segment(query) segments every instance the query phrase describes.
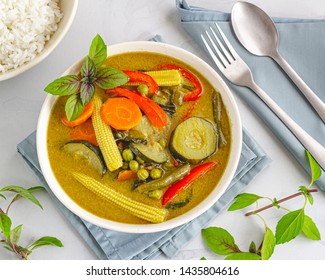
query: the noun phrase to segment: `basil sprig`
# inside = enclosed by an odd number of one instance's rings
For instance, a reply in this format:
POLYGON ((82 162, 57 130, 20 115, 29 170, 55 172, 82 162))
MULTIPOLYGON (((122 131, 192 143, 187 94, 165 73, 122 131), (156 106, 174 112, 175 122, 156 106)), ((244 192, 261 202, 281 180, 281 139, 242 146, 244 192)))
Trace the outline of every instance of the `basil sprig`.
POLYGON ((63 76, 55 80, 46 86, 44 90, 48 93, 59 96, 69 96, 65 106, 65 110, 68 121, 73 121, 82 114, 85 105, 91 101, 95 93, 96 86, 97 86, 103 89, 110 89, 125 84, 129 79, 127 75, 123 73, 123 71, 104 66, 103 65, 107 57, 107 47, 100 35, 97 34, 92 41, 88 54, 83 61, 79 75, 69 75, 63 76))
POLYGON ((311 240, 320 240, 321 236, 317 227, 312 218, 305 214, 305 209, 308 204, 313 206, 313 198, 312 193, 317 192, 317 189, 311 189, 312 185, 320 178, 322 172, 320 166, 306 149, 306 154, 310 167, 311 179, 308 186, 300 186, 297 193, 291 195, 279 200, 275 198, 263 197, 255 194, 247 193, 243 193, 236 196, 234 201, 228 209, 228 211, 241 210, 256 203, 256 209, 250 212, 245 214, 245 216, 255 215, 260 218, 263 222, 265 230, 264 236, 259 247, 257 247, 254 241, 251 242, 248 251, 242 251, 235 242, 234 237, 225 229, 217 227, 210 227, 202 230, 202 236, 206 245, 215 253, 221 255, 226 255, 225 260, 266 260, 271 257, 277 245, 289 242, 301 234, 311 240), (265 220, 259 213, 267 209, 274 207, 286 212, 279 220, 276 225, 275 234, 267 225, 265 220), (305 199, 302 207, 296 210, 290 210, 281 206, 279 204, 298 196, 304 196, 305 199), (272 203, 257 210, 257 202, 263 199, 267 199, 272 203))
POLYGON ((22 246, 19 244, 23 225, 21 224, 17 226, 13 227, 12 219, 9 216, 9 211, 14 203, 19 200, 23 198, 33 203, 42 209, 43 208, 38 199, 34 195, 34 193, 40 191, 44 190, 44 187, 38 186, 32 187, 27 189, 19 186, 9 185, 0 189, 0 245, 5 249, 15 254, 21 258, 27 260, 32 252, 36 249, 45 246, 49 246, 64 247, 61 241, 55 237, 49 236, 45 236, 40 238, 26 246, 22 246), (8 204, 6 208, 2 207, 3 203, 8 198, 2 193, 6 192, 13 193, 14 195, 10 202, 8 204))

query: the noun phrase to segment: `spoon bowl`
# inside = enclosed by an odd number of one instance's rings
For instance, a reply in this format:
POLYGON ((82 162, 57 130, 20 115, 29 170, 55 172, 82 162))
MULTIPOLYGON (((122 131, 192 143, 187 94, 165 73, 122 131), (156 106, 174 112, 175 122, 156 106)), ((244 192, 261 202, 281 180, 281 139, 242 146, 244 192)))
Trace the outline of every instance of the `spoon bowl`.
POLYGON ((243 46, 248 50, 255 55, 260 56, 270 56, 278 47, 278 33, 276 28, 273 22, 267 14, 255 5, 245 2, 237 2, 232 9, 231 18, 234 31, 237 37, 243 46))
POLYGON ((258 56, 268 56, 275 60, 278 63, 291 79, 316 111, 325 124, 325 103, 314 93, 289 64, 280 54, 278 51, 278 33, 275 25, 271 18, 260 8, 250 3, 238 1, 234 4, 231 15, 231 20, 234 32, 241 43, 249 52, 258 56))

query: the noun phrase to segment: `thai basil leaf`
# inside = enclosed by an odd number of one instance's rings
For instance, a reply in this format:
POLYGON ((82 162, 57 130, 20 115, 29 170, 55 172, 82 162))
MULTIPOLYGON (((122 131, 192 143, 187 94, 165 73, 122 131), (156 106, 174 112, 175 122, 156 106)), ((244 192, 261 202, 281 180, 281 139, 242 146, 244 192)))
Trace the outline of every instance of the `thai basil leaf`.
POLYGON ((6 197, 4 195, 0 194, 0 198, 1 197, 6 200, 6 197))
POLYGON ((95 93, 95 87, 93 83, 83 82, 81 86, 80 93, 80 98, 83 105, 86 105, 93 97, 95 93))
POLYGON ((302 231, 305 235, 307 237, 312 240, 320 240, 321 238, 320 232, 319 231, 316 225, 313 221, 309 216, 305 215, 304 220, 302 231))
POLYGON ((252 253, 256 253, 257 252, 257 248, 255 243, 256 242, 252 241, 249 247, 249 252, 252 253))
POLYGON ((111 68, 100 68, 97 73, 96 75, 95 84, 104 89, 108 89, 116 87, 125 84, 129 79, 129 77, 120 70, 115 69, 111 68))
POLYGON ((0 192, 5 191, 11 191, 15 192, 22 197, 23 197, 29 200, 43 209, 42 205, 40 203, 34 195, 27 189, 17 186, 6 186, 0 190, 0 192))
POLYGON ((10 235, 11 227, 12 223, 10 218, 9 217, 9 216, 4 213, 3 213, 1 214, 0 215, 0 228, 4 236, 7 241, 10 241, 10 235))
POLYGON ((45 236, 37 240, 27 247, 31 251, 39 247, 44 246, 50 245, 52 246, 63 247, 63 246, 62 242, 58 239, 54 237, 49 236, 45 236))
POLYGON ((81 73, 82 77, 87 77, 90 81, 91 79, 89 78, 94 78, 96 75, 96 68, 94 63, 92 59, 88 56, 84 59, 81 69, 81 73))
MULTIPOLYGON (((45 188, 41 186, 36 186, 34 187, 29 188, 26 190, 30 193, 37 192, 35 191, 45 190, 45 188)), ((21 198, 23 197, 19 194, 17 194, 12 200, 11 204, 16 201, 20 199, 21 198)))
POLYGON ((107 47, 100 35, 97 34, 92 41, 89 51, 89 56, 93 61, 95 65, 96 68, 100 67, 103 64, 107 57, 107 47))
POLYGON ((310 151, 306 150, 306 154, 308 159, 311 170, 312 182, 313 182, 320 178, 322 172, 320 166, 318 164, 309 152, 310 151))
POLYGON ((255 194, 243 193, 241 194, 240 194, 235 197, 235 201, 228 209, 228 211, 232 211, 241 209, 246 207, 254 203, 262 197, 255 194))
POLYGON ((19 225, 13 229, 11 230, 10 235, 10 239, 11 243, 16 244, 18 243, 21 235, 22 229, 22 225, 23 224, 19 225))
POLYGON ((55 80, 48 85, 46 87, 44 90, 49 93, 53 95, 63 96, 67 96, 78 93, 80 89, 81 84, 80 79, 80 77, 76 75, 68 75, 59 78, 55 80))
POLYGON ((279 221, 276 227, 276 235, 275 233, 276 240, 276 244, 281 244, 289 241, 293 239, 301 232, 303 227, 305 214, 304 213, 304 208, 294 211, 290 212, 282 217, 279 221))
POLYGON ((11 252, 14 252, 14 250, 7 246, 2 247, 4 248, 11 252))
POLYGON ((266 227, 266 231, 264 236, 263 243, 261 250, 261 256, 262 260, 268 260, 271 256, 273 254, 276 243, 276 240, 274 235, 270 228, 266 227))
POLYGON ((221 255, 228 255, 233 253, 240 252, 239 248, 238 247, 235 243, 235 241, 233 237, 229 232, 222 228, 216 227, 210 227, 202 230, 202 235, 205 242, 208 247, 215 253, 221 255))
POLYGON ((254 253, 244 252, 238 252, 240 253, 235 253, 230 255, 225 258, 225 260, 261 260, 261 257, 258 255, 254 253))
POLYGON ((79 96, 79 95, 76 94, 69 97, 65 105, 65 111, 68 121, 72 121, 74 120, 81 115, 82 111, 83 113, 84 106, 79 96))

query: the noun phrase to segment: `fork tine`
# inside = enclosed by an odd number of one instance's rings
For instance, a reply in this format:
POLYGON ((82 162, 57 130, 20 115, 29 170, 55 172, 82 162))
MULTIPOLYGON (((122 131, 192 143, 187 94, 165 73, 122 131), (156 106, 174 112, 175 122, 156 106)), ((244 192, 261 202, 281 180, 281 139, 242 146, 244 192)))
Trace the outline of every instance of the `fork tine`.
MULTIPOLYGON (((203 41, 203 42, 212 58, 215 63, 220 70, 221 71, 223 71, 225 69, 225 65, 224 65, 220 62, 218 57, 215 55, 214 51, 213 51, 208 43, 202 34, 201 33, 201 38, 203 41)), ((208 33, 207 36, 209 36, 208 33)))
POLYGON ((238 58, 239 56, 238 54, 232 46, 231 44, 226 37, 217 23, 215 23, 215 25, 217 28, 222 38, 226 44, 229 50, 234 58, 238 58))
MULTIPOLYGON (((220 48, 223 54, 226 58, 228 63, 226 64, 232 63, 230 62, 234 60, 234 58, 230 52, 230 51, 225 48, 224 43, 221 42, 221 41, 211 26, 210 29, 210 30, 215 40, 218 44, 218 45, 220 48)), ((225 63, 224 61, 224 65, 226 65, 225 63)), ((214 47, 216 48, 215 44, 214 47)))
MULTIPOLYGON (((224 66, 225 67, 229 64, 229 60, 226 59, 224 55, 219 49, 217 45, 221 44, 221 42, 217 40, 218 41, 214 41, 208 32, 207 30, 206 33, 206 34, 215 52, 219 58, 219 59, 224 66)), ((214 36, 216 36, 215 34, 214 32, 214 36)), ((213 32, 212 28, 211 31, 213 32)))

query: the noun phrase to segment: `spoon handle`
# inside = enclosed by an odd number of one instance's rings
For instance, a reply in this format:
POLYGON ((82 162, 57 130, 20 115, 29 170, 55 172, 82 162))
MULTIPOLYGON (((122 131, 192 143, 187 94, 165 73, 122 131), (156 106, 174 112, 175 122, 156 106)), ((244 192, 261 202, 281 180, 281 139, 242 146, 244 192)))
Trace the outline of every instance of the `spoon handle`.
POLYGON ((304 130, 288 115, 253 81, 247 86, 252 89, 260 98, 278 117, 287 127, 295 136, 300 142, 310 153, 319 164, 324 171, 325 169, 325 148, 304 130))
POLYGON ((325 124, 325 104, 310 88, 301 78, 289 64, 277 51, 276 53, 272 55, 272 57, 282 68, 287 74, 304 95, 309 102, 311 104, 322 120, 325 124))

